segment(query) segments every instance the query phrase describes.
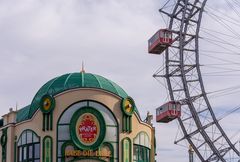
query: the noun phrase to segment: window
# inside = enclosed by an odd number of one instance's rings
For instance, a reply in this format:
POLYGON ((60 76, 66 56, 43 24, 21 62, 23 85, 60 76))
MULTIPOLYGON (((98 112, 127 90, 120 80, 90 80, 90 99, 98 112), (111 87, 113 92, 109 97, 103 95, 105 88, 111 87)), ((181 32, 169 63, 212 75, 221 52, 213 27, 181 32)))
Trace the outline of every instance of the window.
POLYGON ((164 38, 164 31, 160 30, 160 38, 164 38))
POLYGON ((136 162, 149 162, 150 160, 150 149, 146 147, 139 145, 134 144, 133 149, 133 161, 136 162))
POLYGON ((165 32, 165 38, 168 39, 169 37, 169 33, 167 32, 165 32))
POLYGON ((122 140, 122 149, 123 157, 122 155, 123 161, 124 162, 131 162, 131 140, 128 138, 126 138, 122 140))
POLYGON ((69 129, 71 120, 74 113, 83 108, 87 106, 89 106, 98 110, 104 117, 105 122, 106 126, 106 131, 104 143, 105 142, 111 143, 112 146, 114 151, 112 156, 113 160, 117 160, 118 156, 118 150, 119 146, 118 141, 119 136, 118 125, 117 121, 114 115, 106 106, 94 101, 83 101, 76 103, 67 108, 66 109, 61 116, 58 121, 57 130, 57 160, 60 161, 66 161, 75 159, 73 157, 67 158, 65 158, 64 152, 61 151, 66 149, 65 148, 66 142, 67 144, 70 140, 71 141, 70 129, 69 129))
POLYGON ((156 33, 150 38, 149 42, 149 46, 150 46, 156 42, 159 38, 159 36, 162 37, 160 36, 162 35, 160 31, 160 35, 158 31, 157 33, 156 33))
POLYGON ((52 137, 48 136, 45 136, 43 140, 43 145, 42 143, 43 147, 42 146, 43 150, 43 160, 41 161, 46 162, 52 162, 52 155, 53 147, 52 149, 53 142, 52 137))
POLYGON ((136 162, 149 162, 150 160, 150 149, 151 149, 149 137, 146 132, 141 132, 134 138, 133 153, 133 161, 136 162))
POLYGON ((18 140, 17 147, 17 161, 20 162, 40 162, 40 140, 38 136, 31 130, 24 130, 18 140))

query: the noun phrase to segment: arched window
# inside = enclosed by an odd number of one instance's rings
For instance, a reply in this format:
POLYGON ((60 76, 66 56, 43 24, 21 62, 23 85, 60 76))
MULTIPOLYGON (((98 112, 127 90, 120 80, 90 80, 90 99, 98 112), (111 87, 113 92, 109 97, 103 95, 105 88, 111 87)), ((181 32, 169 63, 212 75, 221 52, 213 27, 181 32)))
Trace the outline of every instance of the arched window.
POLYGON ((149 137, 146 132, 141 132, 134 138, 133 153, 133 161, 136 162, 149 162, 150 160, 150 152, 151 146, 150 142, 149 137))
MULTIPOLYGON (((65 157, 65 152, 66 148, 73 149, 74 149, 73 145, 69 144, 69 141, 73 141, 71 136, 70 131, 71 120, 74 113, 88 106, 99 111, 104 118, 106 126, 106 130, 105 137, 103 141, 103 145, 105 143, 111 143, 111 147, 112 146, 114 151, 112 151, 111 158, 115 161, 117 161, 118 157, 118 140, 119 136, 118 127, 118 123, 113 113, 104 105, 100 103, 93 101, 85 100, 87 101, 81 101, 74 104, 67 108, 62 114, 58 121, 57 130, 57 155, 58 161, 71 160, 75 160, 73 159, 78 157, 71 157, 67 159, 66 155, 65 157)), ((78 147, 74 150, 79 149, 78 147)))
POLYGON ((122 141, 122 149, 123 157, 122 155, 123 162, 131 162, 132 161, 131 158, 131 151, 132 147, 131 144, 131 140, 128 138, 124 138, 122 141))
POLYGON ((17 161, 20 162, 40 162, 40 139, 38 135, 37 137, 37 134, 31 130, 27 130, 23 131, 18 140, 17 145, 17 161))
POLYGON ((43 139, 43 144, 42 142, 43 148, 42 146, 43 150, 42 148, 43 156, 41 157, 43 157, 42 161, 45 162, 52 162, 53 146, 53 142, 52 137, 48 136, 45 136, 43 139))

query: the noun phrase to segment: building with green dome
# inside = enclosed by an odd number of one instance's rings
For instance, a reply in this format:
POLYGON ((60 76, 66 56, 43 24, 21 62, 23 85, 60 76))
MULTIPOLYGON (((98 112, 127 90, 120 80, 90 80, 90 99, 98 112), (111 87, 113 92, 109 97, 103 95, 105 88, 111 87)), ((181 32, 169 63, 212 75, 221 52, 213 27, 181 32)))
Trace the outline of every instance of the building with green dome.
POLYGON ((101 162, 154 162, 155 152, 155 132, 150 120, 151 116, 148 116, 146 121, 142 121, 133 99, 117 84, 99 75, 83 72, 78 73, 73 73, 65 74, 50 80, 40 88, 28 106, 16 111, 12 110, 7 114, 3 115, 3 117, 0 121, 0 135, 1 139, 0 156, 0 161, 5 162, 101 162))

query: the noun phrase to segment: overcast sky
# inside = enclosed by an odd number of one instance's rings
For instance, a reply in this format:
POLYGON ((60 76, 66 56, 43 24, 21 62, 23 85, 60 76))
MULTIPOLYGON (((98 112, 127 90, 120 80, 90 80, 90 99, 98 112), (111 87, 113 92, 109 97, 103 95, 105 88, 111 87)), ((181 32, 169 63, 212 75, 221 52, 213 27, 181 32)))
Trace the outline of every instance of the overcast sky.
MULTIPOLYGON (((81 70, 82 62, 84 62, 86 72, 97 74, 101 75, 119 84, 128 94, 134 98, 143 119, 148 111, 155 114, 155 108, 159 106, 165 102, 166 92, 164 88, 151 76, 161 64, 163 57, 147 54, 147 40, 161 27, 165 27, 158 10, 162 5, 160 0, 33 0, 0 0, 0 6, 0 108, 0 113, 3 114, 7 113, 10 107, 16 108, 16 104, 20 108, 30 104, 32 99, 40 87, 49 80, 57 76, 67 73, 78 72, 81 70)), ((182 162, 187 161, 187 149, 174 145, 173 142, 176 134, 177 126, 175 121, 169 124, 156 124, 157 148, 157 161, 168 162, 182 162)))

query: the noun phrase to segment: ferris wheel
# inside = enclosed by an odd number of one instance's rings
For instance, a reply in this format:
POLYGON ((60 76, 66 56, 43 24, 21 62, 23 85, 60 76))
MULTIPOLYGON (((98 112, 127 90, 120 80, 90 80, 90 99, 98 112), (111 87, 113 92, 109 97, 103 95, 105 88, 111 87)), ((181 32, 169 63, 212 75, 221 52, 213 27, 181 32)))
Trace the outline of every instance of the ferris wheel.
MULTIPOLYGON (((165 57, 162 65, 153 76, 157 79, 164 79, 168 92, 170 101, 156 112, 160 122, 167 122, 177 118, 181 130, 181 134, 175 141, 176 144, 186 140, 192 147, 199 160, 205 162, 217 161, 226 162, 240 162, 239 140, 233 140, 222 126, 220 120, 225 116, 219 116, 217 111, 211 101, 212 93, 217 93, 218 95, 235 93, 239 93, 239 85, 229 86, 230 83, 226 83, 228 86, 209 92, 209 87, 203 83, 205 78, 211 74, 218 75, 226 78, 229 75, 240 75, 232 72, 236 72, 240 70, 227 67, 220 74, 216 71, 203 73, 204 65, 199 58, 203 56, 210 57, 209 59, 205 58, 205 62, 209 63, 212 57, 224 62, 216 64, 211 64, 211 66, 220 69, 225 65, 239 66, 238 60, 227 60, 226 57, 218 58, 219 53, 235 55, 239 55, 240 47, 237 42, 240 40, 240 30, 233 25, 239 26, 240 19, 235 19, 230 13, 217 11, 208 0, 168 0, 159 11, 166 17, 168 17, 167 27, 158 31, 149 41, 149 53, 156 54, 160 54, 165 57), (181 103, 181 114, 176 112, 174 106, 178 108, 181 103), (211 26, 214 20, 220 25, 211 26), (165 109, 169 110, 168 115, 164 114, 165 109), (205 18, 208 19, 212 18, 212 21, 204 21, 205 18), (203 16, 208 14, 208 18, 203 16)), ((240 2, 237 0, 221 0, 230 8, 232 13, 240 17, 240 2)), ((239 106, 233 108, 229 108, 229 112, 226 112, 226 116, 239 110, 239 106)), ((221 1, 215 2, 218 7, 221 7, 221 1)), ((221 79, 215 79, 216 84, 221 83, 221 79)))

